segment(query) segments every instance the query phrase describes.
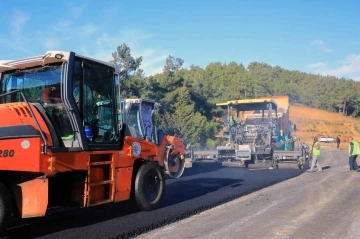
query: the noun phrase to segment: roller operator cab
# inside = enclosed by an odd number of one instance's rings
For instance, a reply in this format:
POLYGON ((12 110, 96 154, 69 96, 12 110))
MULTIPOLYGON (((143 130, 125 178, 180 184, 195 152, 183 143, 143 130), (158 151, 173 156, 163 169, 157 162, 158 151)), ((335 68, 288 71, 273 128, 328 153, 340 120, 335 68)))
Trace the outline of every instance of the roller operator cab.
MULTIPOLYGON (((158 111, 160 104, 154 101, 143 99, 122 99, 120 107, 121 114, 118 116, 122 119, 124 131, 124 135, 132 137, 134 139, 138 139, 143 141, 143 148, 137 149, 142 152, 146 152, 150 155, 154 155, 157 161, 163 162, 164 168, 164 172, 171 178, 178 178, 182 176, 185 166, 185 147, 183 142, 180 137, 176 135, 172 136, 164 133, 162 129, 158 129, 159 125, 158 121, 159 118, 158 111)), ((99 124, 106 128, 106 121, 110 116, 111 112, 110 107, 107 107, 109 100, 97 102, 96 110, 99 117, 99 124)), ((92 133, 88 131, 90 137, 92 137, 92 133)))
MULTIPOLYGON (((131 110, 127 111, 127 101, 121 100, 119 75, 121 71, 120 66, 82 56, 72 52, 50 51, 43 55, 11 61, 0 61, 0 176, 0 227, 4 230, 12 219, 17 219, 44 216, 51 208, 60 206, 87 207, 106 203, 122 201, 133 198, 142 210, 153 210, 161 205, 165 184, 164 172, 170 166, 163 164, 168 162, 157 150, 165 149, 170 145, 167 140, 158 141, 158 135, 155 142, 146 141, 145 132, 150 132, 144 120, 138 117, 135 126, 130 121, 135 104, 130 105, 131 110), (141 130, 132 135, 130 126, 141 130), (128 124, 123 122, 124 112, 128 112, 125 119, 128 124)), ((146 104, 139 104, 142 108, 146 104)))
POLYGON ((180 137, 176 135, 172 136, 164 133, 160 128, 158 111, 160 104, 151 100, 139 99, 124 99, 121 106, 123 114, 123 121, 126 128, 126 135, 131 135, 132 137, 146 140, 153 147, 147 151, 149 151, 156 155, 157 161, 163 161, 165 173, 172 178, 178 178, 182 176, 185 166, 185 147, 183 142, 180 137))

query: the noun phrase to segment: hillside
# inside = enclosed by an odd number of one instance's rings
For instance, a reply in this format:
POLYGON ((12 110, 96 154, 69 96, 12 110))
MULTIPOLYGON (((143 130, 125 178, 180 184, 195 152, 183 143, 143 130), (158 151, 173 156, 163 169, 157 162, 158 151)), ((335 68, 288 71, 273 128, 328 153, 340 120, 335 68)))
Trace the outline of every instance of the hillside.
MULTIPOLYGON (((351 135, 355 137, 355 139, 360 140, 360 121, 354 118, 342 116, 341 114, 331 113, 326 111, 299 105, 292 105, 290 109, 290 120, 296 125, 297 131, 293 133, 296 137, 300 137, 301 141, 305 141, 311 143, 314 136, 320 136, 320 135, 332 137, 340 136, 341 140, 340 146, 343 150, 347 148, 347 136, 351 135)), ((334 144, 330 143, 325 146, 336 147, 335 142, 334 144)))
MULTIPOLYGON (((167 133, 179 135, 187 144, 191 144, 196 148, 212 148, 221 142, 216 136, 223 126, 213 118, 222 117, 223 111, 216 107, 216 103, 232 100, 253 99, 278 95, 288 95, 291 102, 331 112, 337 112, 341 111, 344 116, 360 117, 360 82, 346 79, 288 70, 278 66, 272 66, 266 63, 252 62, 246 67, 242 63, 232 62, 227 63, 213 62, 204 67, 193 65, 187 68, 182 67, 184 62, 180 57, 170 56, 166 59, 162 73, 146 76, 141 68, 142 57, 133 58, 130 49, 126 44, 121 44, 112 55, 114 59, 112 63, 132 62, 133 64, 125 67, 122 76, 122 88, 121 92, 123 98, 141 98, 154 100, 160 103, 159 117, 157 117, 157 121, 167 133)), ((325 119, 334 118, 335 122, 315 122, 315 126, 305 126, 308 122, 307 117, 299 121, 300 130, 299 134, 310 140, 315 133, 324 134, 339 134, 344 136, 350 133, 356 133, 354 126, 358 121, 350 120, 350 130, 345 130, 343 119, 337 119, 334 114, 326 114, 325 119)), ((312 111, 304 113, 313 117, 312 111)), ((314 120, 323 119, 315 117, 314 120)))

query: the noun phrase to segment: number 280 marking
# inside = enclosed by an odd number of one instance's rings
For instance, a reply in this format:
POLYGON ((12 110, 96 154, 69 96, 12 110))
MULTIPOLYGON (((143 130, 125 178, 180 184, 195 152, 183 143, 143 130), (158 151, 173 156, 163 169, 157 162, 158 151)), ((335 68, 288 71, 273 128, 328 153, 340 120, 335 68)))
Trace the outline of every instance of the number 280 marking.
POLYGON ((13 157, 15 153, 15 151, 13 150, 1 150, 0 148, 0 157, 13 157))

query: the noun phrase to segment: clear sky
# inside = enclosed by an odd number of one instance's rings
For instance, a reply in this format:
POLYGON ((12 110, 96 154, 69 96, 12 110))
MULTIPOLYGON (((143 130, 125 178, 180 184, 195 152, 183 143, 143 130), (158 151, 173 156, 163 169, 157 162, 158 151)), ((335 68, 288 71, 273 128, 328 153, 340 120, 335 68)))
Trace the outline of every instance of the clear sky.
POLYGON ((106 60, 111 60, 111 54, 117 46, 125 42, 131 47, 133 56, 143 55, 144 59, 142 67, 147 75, 161 71, 168 55, 182 58, 187 66, 194 64, 204 67, 211 62, 242 62, 245 66, 254 61, 278 65, 287 69, 332 75, 360 80, 360 1, 316 0, 259 0, 255 1, 245 0, 180 0, 161 0, 113 1, 107 0, 87 1, 81 0, 72 2, 64 0, 52 1, 46 0, 1 0, 0 24, 0 59, 9 60, 34 55, 43 54, 47 50, 69 50, 106 60))

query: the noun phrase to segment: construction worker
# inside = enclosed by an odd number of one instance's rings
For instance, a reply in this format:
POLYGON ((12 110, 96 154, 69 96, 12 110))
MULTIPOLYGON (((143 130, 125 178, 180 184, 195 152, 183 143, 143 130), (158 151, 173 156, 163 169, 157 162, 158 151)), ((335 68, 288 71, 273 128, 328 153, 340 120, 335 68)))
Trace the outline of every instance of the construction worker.
POLYGON ((283 130, 280 130, 280 135, 279 133, 277 140, 279 141, 277 142, 282 142, 281 146, 280 146, 276 149, 281 150, 285 150, 285 138, 283 134, 283 130))
POLYGON ((312 148, 312 161, 311 168, 306 172, 314 172, 314 171, 315 164, 318 170, 318 172, 322 172, 322 168, 320 164, 319 163, 318 158, 321 154, 321 150, 320 149, 321 147, 320 142, 319 142, 317 137, 314 137, 314 142, 312 148))
POLYGON ((348 137, 349 141, 348 153, 349 157, 349 163, 350 171, 357 171, 359 172, 360 170, 356 160, 357 157, 360 152, 359 143, 351 136, 348 137))
POLYGON ((340 137, 339 135, 336 139, 337 147, 337 149, 339 149, 340 143, 341 139, 340 141, 340 137))
POLYGON ((234 116, 230 116, 229 120, 230 124, 230 127, 236 126, 237 124, 236 119, 235 121, 234 116))

